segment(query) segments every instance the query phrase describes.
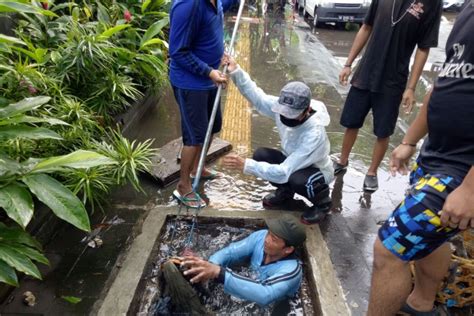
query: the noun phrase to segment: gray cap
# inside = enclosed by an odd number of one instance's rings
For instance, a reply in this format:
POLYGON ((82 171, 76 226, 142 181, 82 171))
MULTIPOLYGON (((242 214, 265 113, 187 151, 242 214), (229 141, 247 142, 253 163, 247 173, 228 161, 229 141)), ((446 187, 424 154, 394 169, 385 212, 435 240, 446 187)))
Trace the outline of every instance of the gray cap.
POLYGON ((272 105, 272 111, 276 113, 280 114, 287 118, 292 119, 296 118, 310 105, 312 97, 310 88, 305 84, 301 82, 295 81, 297 82, 291 82, 287 84, 282 88, 278 102, 272 105))
POLYGON ((294 246, 296 247, 302 245, 306 238, 306 232, 305 227, 301 224, 297 218, 289 214, 285 214, 279 217, 268 219, 265 221, 270 231, 277 236, 281 238, 285 241, 288 246, 294 246))

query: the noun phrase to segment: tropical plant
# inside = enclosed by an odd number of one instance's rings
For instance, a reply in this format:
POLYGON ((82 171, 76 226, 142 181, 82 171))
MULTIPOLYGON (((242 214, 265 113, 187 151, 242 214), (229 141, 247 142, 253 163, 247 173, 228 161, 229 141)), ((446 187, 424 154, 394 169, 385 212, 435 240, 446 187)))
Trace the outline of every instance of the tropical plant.
POLYGON ((38 278, 42 278, 34 262, 48 264, 40 246, 25 230, 32 218, 38 200, 49 207, 55 215, 82 230, 89 230, 90 226, 86 205, 92 210, 103 205, 112 187, 130 182, 136 190, 140 190, 138 174, 148 170, 152 153, 151 140, 141 143, 125 139, 119 131, 106 128, 114 121, 113 116, 123 110, 146 92, 159 89, 166 77, 167 26, 169 22, 166 10, 170 0, 122 1, 60 1, 0 0, 0 14, 10 14, 15 23, 15 36, 0 35, 0 282, 18 286, 16 271, 38 278))
MULTIPOLYGON (((25 160, 14 160, 4 154, 0 154, 0 206, 8 217, 24 229, 32 219, 34 212, 34 197, 49 207, 55 215, 82 230, 89 231, 90 225, 87 212, 83 204, 72 191, 50 175, 57 173, 62 173, 71 169, 85 169, 117 163, 113 160, 94 151, 78 150, 66 155, 44 158, 29 158, 25 160)), ((55 118, 31 116, 26 113, 44 106, 51 98, 39 96, 14 103, 0 109, 0 140, 21 140, 25 139, 34 140, 51 139, 60 140, 61 136, 48 128, 42 127, 34 124, 68 124, 55 118)), ((40 279, 39 272, 31 260, 47 264, 47 259, 39 252, 40 248, 27 233, 13 227, 8 228, 0 222, 0 281, 16 285, 18 280, 12 268, 40 279)))

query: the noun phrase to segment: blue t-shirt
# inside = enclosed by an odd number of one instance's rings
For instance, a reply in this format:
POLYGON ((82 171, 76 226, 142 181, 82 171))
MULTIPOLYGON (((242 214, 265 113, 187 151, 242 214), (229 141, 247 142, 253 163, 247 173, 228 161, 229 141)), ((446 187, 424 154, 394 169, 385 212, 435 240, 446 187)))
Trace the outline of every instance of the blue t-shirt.
POLYGON ((230 8, 238 0, 216 0, 216 6, 214 7, 209 0, 175 0, 172 6, 170 14, 170 28, 169 51, 171 60, 170 67, 170 80, 173 86, 183 89, 206 90, 214 89, 215 85, 209 77, 210 71, 219 67, 224 51, 224 34, 223 30, 224 12, 230 8))

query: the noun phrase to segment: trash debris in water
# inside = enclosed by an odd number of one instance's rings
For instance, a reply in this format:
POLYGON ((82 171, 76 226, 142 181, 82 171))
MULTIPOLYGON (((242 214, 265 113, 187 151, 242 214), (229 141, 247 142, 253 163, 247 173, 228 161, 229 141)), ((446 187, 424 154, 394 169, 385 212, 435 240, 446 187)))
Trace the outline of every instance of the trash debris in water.
POLYGON ((96 236, 93 240, 89 241, 87 245, 91 248, 98 248, 102 246, 103 244, 103 240, 101 238, 97 237, 96 236))
POLYGON ((27 291, 23 293, 24 298, 23 301, 25 305, 32 307, 36 305, 36 298, 34 294, 30 291, 27 291))

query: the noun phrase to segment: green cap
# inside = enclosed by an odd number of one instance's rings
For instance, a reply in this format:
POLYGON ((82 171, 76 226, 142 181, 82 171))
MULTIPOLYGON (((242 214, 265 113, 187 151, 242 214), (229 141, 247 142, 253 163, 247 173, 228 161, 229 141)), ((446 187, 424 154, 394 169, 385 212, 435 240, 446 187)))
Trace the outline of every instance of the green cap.
POLYGON ((265 220, 268 227, 271 232, 285 241, 288 246, 294 246, 294 247, 302 245, 306 238, 306 232, 305 227, 301 224, 297 218, 288 214, 285 214, 279 217, 265 220))

